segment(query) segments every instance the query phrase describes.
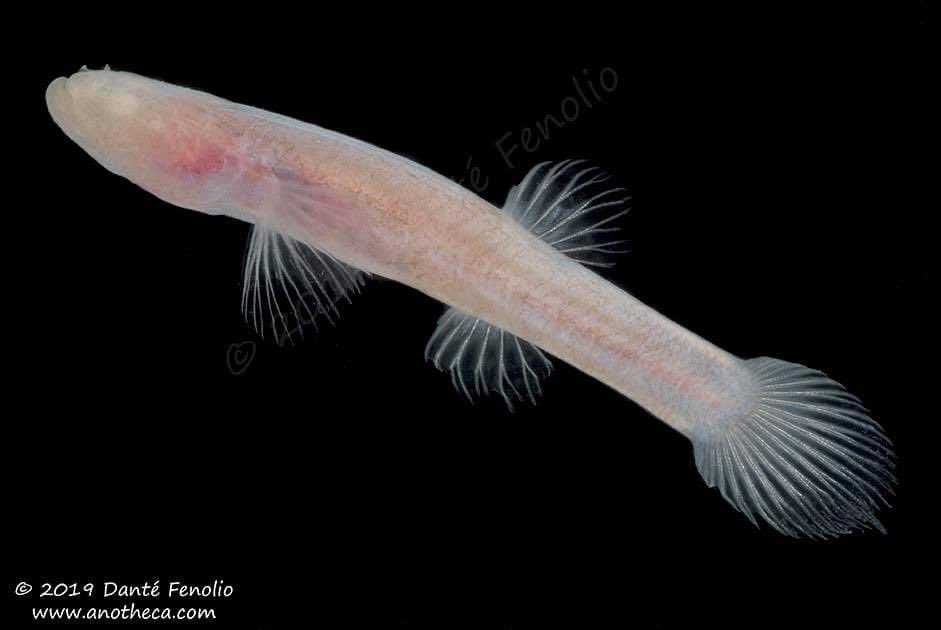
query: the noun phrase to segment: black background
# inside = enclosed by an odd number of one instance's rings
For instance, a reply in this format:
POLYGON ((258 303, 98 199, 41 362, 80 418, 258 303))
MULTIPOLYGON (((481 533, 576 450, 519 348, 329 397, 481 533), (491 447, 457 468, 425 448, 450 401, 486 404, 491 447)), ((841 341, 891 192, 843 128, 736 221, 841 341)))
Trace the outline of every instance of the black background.
POLYGON ((255 7, 199 15, 184 7, 159 12, 13 13, 7 26, 26 39, 6 56, 10 105, 5 246, 5 468, 4 606, 16 627, 27 627, 36 598, 11 595, 17 581, 224 581, 237 587, 211 627, 438 628, 817 626, 879 621, 903 627, 938 604, 926 577, 933 523, 923 506, 937 497, 929 464, 937 413, 927 402, 936 386, 933 254, 936 166, 929 171, 928 113, 938 68, 928 57, 934 27, 920 3, 896 3, 893 13, 736 13, 681 3, 657 16, 578 6, 580 20, 544 6, 545 21, 472 7, 379 14, 362 6, 343 12, 255 7), (698 478, 688 441, 616 393, 558 361, 539 405, 508 414, 495 400, 470 406, 421 355, 442 306, 407 287, 372 279, 333 329, 290 349, 260 340, 241 319, 238 301, 247 225, 171 207, 102 169, 57 129, 45 111, 42 91, 52 78, 106 63, 309 121, 402 153, 448 176, 466 179, 468 159, 489 182, 482 196, 497 204, 535 162, 577 157, 600 163, 633 193, 633 209, 622 224, 633 251, 605 276, 690 329, 739 356, 773 356, 823 369, 863 399, 898 447, 900 484, 895 509, 882 513, 889 535, 865 534, 827 542, 793 540, 753 527, 698 478), (617 73, 617 87, 530 152, 518 150, 509 169, 494 145, 543 119, 604 69, 617 73), (253 358, 238 376, 230 372, 233 345, 253 358))

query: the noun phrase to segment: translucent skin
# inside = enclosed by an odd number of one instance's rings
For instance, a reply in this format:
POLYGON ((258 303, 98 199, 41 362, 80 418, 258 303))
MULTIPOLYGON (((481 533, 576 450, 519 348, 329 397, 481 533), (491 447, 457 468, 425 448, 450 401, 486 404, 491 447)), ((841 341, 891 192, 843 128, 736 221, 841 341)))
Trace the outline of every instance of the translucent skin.
MULTIPOLYGON (((894 491, 894 453, 891 442, 858 399, 820 371, 768 357, 742 361, 677 325, 527 231, 511 216, 447 179, 407 159, 334 132, 198 92, 130 74, 107 71, 85 71, 53 81, 47 91, 47 104, 56 123, 101 164, 172 204, 210 214, 224 214, 258 224, 249 254, 277 239, 274 262, 246 267, 270 282, 273 266, 284 280, 284 253, 298 247, 277 235, 290 236, 359 269, 397 280, 530 342, 615 388, 691 439, 697 467, 704 480, 756 524, 761 519, 785 535, 824 538, 871 527, 885 531, 876 515, 894 491)), ((491 365, 502 370, 507 356, 500 353, 491 365)))
POLYGON ((172 204, 202 212, 225 214, 249 221, 280 222, 291 235, 358 268, 405 283, 441 301, 479 317, 529 341, 623 393, 685 435, 708 435, 750 412, 755 384, 742 362, 647 307, 617 287, 538 240, 489 203, 451 181, 407 159, 334 132, 198 92, 127 73, 89 70, 54 80, 47 90, 47 104, 55 122, 101 164, 172 204))

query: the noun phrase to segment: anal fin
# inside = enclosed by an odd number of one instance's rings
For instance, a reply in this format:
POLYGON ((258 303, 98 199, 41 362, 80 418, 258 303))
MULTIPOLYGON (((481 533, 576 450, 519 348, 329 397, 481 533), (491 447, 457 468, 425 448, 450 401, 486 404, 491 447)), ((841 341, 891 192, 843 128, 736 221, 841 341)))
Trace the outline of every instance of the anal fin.
MULTIPOLYGON (((617 236, 616 221, 628 212, 629 195, 621 188, 608 186, 609 177, 597 167, 587 166, 583 160, 568 160, 554 164, 546 162, 533 167, 520 183, 511 189, 502 208, 503 212, 531 233, 574 261, 594 267, 611 267, 614 263, 614 256, 624 252, 625 241, 617 236)), ((473 400, 473 394, 499 393, 512 411, 514 400, 534 400, 541 393, 540 382, 551 370, 551 363, 538 347, 472 315, 452 307, 446 310, 426 347, 426 358, 441 370, 450 372, 455 387, 473 400)))
POLYGON ((551 362, 538 347, 487 322, 452 307, 439 318, 438 327, 426 346, 425 355, 439 369, 450 372, 455 387, 473 401, 475 396, 495 392, 500 394, 512 412, 514 401, 528 400, 534 404, 541 393, 540 380, 551 372, 551 362))

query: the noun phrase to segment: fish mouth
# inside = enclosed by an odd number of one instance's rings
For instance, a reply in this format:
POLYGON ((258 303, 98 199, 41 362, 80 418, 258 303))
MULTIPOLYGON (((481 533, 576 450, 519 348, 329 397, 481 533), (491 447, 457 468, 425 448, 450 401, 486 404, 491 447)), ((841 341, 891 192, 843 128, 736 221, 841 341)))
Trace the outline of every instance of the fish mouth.
POLYGON ((46 104, 53 119, 74 141, 83 138, 88 142, 96 138, 96 130, 90 127, 91 122, 101 117, 97 110, 101 109, 101 100, 98 87, 105 79, 108 73, 88 70, 84 68, 68 77, 58 77, 49 84, 46 91, 46 104))
POLYGON ((74 113, 72 96, 68 90, 68 78, 64 77, 58 77, 50 83, 46 90, 45 97, 48 111, 56 124, 71 136, 70 130, 74 129, 75 125, 74 113))
POLYGON ((85 125, 82 118, 77 110, 74 91, 76 74, 71 77, 59 77, 52 81, 47 88, 45 96, 48 110, 54 122, 65 132, 67 136, 87 151, 91 152, 92 140, 84 129, 85 125))
MULTIPOLYGON (((81 112, 76 96, 82 96, 89 87, 90 71, 81 71, 69 77, 58 77, 48 85, 45 95, 47 108, 54 122, 69 138, 100 163, 113 172, 117 172, 110 164, 100 146, 96 129, 90 126, 87 112, 81 112)), ((88 99, 82 100, 87 107, 88 99)))

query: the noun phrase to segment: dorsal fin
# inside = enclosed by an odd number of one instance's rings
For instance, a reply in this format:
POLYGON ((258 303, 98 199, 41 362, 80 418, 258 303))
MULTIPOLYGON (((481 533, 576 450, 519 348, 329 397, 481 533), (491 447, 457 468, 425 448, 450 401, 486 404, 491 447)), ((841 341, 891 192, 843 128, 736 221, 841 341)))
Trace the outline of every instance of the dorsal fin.
MULTIPOLYGON (((538 237, 578 262, 599 267, 611 267, 613 255, 623 252, 624 241, 614 237, 614 221, 628 212, 626 202, 630 199, 621 188, 610 188, 604 184, 610 178, 597 167, 585 166, 585 161, 569 161, 554 164, 546 163, 536 165, 508 195, 502 210, 538 237)), ((541 391, 539 381, 551 372, 551 362, 538 347, 472 315, 451 307, 444 313, 426 347, 425 356, 440 370, 450 372, 455 387, 473 401, 473 394, 499 393, 512 412, 514 400, 535 402, 541 391)))
POLYGON ((568 160, 553 164, 548 162, 541 163, 529 171, 520 184, 510 190, 502 210, 535 235, 571 258, 587 265, 602 267, 614 266, 613 256, 625 252, 625 241, 614 236, 618 229, 612 223, 630 211, 626 204, 630 199, 622 188, 612 188, 604 184, 611 178, 598 167, 586 165, 586 160, 568 160))

